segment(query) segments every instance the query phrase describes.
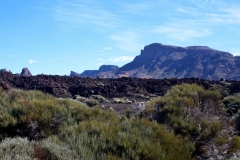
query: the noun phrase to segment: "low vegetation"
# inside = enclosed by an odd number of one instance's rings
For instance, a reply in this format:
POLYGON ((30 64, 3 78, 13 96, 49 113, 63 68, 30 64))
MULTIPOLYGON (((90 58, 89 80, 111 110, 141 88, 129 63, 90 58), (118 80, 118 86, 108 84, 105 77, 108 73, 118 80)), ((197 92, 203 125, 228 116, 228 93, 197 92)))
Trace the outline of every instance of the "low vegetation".
POLYGON ((221 129, 221 123, 218 119, 214 120, 212 115, 223 109, 220 106, 221 100, 221 96, 219 92, 213 91, 206 91, 201 87, 197 85, 193 84, 183 84, 181 85, 177 85, 172 88, 164 97, 159 97, 154 99, 147 104, 149 111, 153 106, 159 108, 159 117, 161 117, 157 120, 161 123, 166 125, 172 129, 175 133, 187 138, 194 139, 199 138, 202 140, 208 140, 217 136, 218 131, 221 129))
POLYGON ((163 125, 143 119, 138 118, 134 119, 122 118, 111 112, 101 110, 93 105, 90 109, 85 103, 70 99, 58 99, 50 95, 37 91, 25 91, 14 89, 7 92, 0 90, 0 136, 1 140, 0 147, 0 159, 7 159, 85 159, 89 160, 94 159, 107 159, 111 160, 118 159, 177 159, 191 159, 192 152, 194 151, 194 144, 188 140, 188 138, 177 135, 172 131, 170 131, 163 125))

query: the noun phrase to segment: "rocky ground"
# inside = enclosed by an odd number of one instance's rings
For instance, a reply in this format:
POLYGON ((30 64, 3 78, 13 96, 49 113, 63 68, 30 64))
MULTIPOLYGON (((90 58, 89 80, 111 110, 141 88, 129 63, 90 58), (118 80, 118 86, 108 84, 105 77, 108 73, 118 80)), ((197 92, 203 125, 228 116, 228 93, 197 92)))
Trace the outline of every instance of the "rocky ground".
POLYGON ((4 89, 17 88, 28 90, 40 90, 46 93, 48 93, 60 98, 72 97, 75 95, 79 95, 84 97, 88 97, 92 95, 101 95, 106 98, 121 97, 130 97, 134 96, 138 94, 146 96, 157 95, 163 95, 174 85, 185 83, 195 83, 202 86, 207 89, 211 87, 212 85, 217 84, 225 86, 230 89, 230 93, 236 93, 240 92, 240 81, 212 81, 204 80, 196 78, 172 79, 151 79, 129 78, 108 79, 104 79, 96 78, 96 79, 76 77, 65 76, 51 75, 23 76, 16 74, 12 74, 8 72, 0 72, 0 84, 4 89))

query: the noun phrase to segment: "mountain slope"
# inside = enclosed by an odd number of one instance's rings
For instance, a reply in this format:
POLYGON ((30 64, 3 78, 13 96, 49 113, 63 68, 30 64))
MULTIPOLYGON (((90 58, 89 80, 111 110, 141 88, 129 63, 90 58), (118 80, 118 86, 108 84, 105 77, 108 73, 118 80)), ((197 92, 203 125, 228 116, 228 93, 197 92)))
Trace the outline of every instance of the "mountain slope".
POLYGON ((145 46, 140 55, 136 56, 133 61, 119 68, 117 66, 113 67, 110 65, 106 66, 106 65, 101 66, 99 70, 86 71, 78 76, 84 76, 106 78, 128 77, 149 78, 155 78, 159 79, 166 78, 190 78, 192 77, 210 80, 218 80, 222 78, 232 80, 240 80, 240 57, 235 55, 235 57, 231 54, 226 52, 220 51, 210 48, 206 46, 199 46, 181 47, 175 46, 165 45, 158 43, 154 43, 147 46, 145 46), (104 67, 108 69, 100 69, 104 67))
POLYGON ((153 78, 181 78, 194 77, 213 80, 211 79, 219 80, 220 78, 235 79, 239 79, 240 72, 239 71, 240 61, 240 57, 235 57, 229 53, 216 50, 210 48, 205 46, 178 47, 176 46, 163 45, 159 43, 155 43, 144 47, 140 55, 136 57, 133 61, 127 64, 120 68, 116 74, 119 77, 123 77, 125 76, 130 77, 153 78))

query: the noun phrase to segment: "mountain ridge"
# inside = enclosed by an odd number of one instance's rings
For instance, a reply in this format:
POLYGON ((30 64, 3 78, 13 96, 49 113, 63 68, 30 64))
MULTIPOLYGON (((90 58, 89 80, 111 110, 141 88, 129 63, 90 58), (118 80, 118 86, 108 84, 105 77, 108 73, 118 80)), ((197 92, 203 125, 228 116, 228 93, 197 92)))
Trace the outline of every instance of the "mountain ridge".
POLYGON ((191 78, 191 77, 204 79, 211 80, 218 80, 222 78, 232 80, 240 80, 240 56, 234 56, 230 53, 213 49, 207 46, 192 46, 184 47, 168 45, 164 45, 160 43, 153 43, 146 46, 141 51, 140 55, 136 56, 133 61, 128 63, 121 67, 116 70, 106 71, 100 72, 102 71, 98 70, 97 74, 89 75, 91 74, 86 74, 86 71, 81 74, 82 75, 92 77, 111 78, 129 77, 146 78, 154 78, 158 79, 169 78, 191 78))

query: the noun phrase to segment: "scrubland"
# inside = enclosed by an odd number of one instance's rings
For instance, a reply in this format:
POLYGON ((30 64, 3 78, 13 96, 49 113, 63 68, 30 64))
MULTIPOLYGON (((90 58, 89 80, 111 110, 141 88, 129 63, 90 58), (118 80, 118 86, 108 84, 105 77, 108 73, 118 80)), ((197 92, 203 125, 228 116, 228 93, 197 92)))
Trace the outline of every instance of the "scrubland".
POLYGON ((206 90, 199 86, 194 84, 183 84, 174 86, 163 96, 154 98, 146 103, 146 109, 142 112, 133 116, 130 115, 129 111, 124 115, 118 115, 113 112, 100 109, 97 104, 90 107, 86 104, 72 99, 66 99, 56 98, 52 95, 43 93, 39 91, 25 91, 17 89, 12 89, 7 91, 0 90, 0 159, 18 159, 63 160, 78 159, 89 160, 93 159, 112 160, 124 159, 129 160, 174 160, 197 159, 220 156, 227 158, 232 153, 236 153, 240 148, 240 139, 238 136, 238 129, 240 127, 238 111, 234 112, 231 116, 227 116, 227 111, 233 107, 240 105, 239 94, 229 95, 225 88, 217 86, 213 86, 210 90, 206 90), (215 155, 209 150, 209 146, 218 151, 215 155))

